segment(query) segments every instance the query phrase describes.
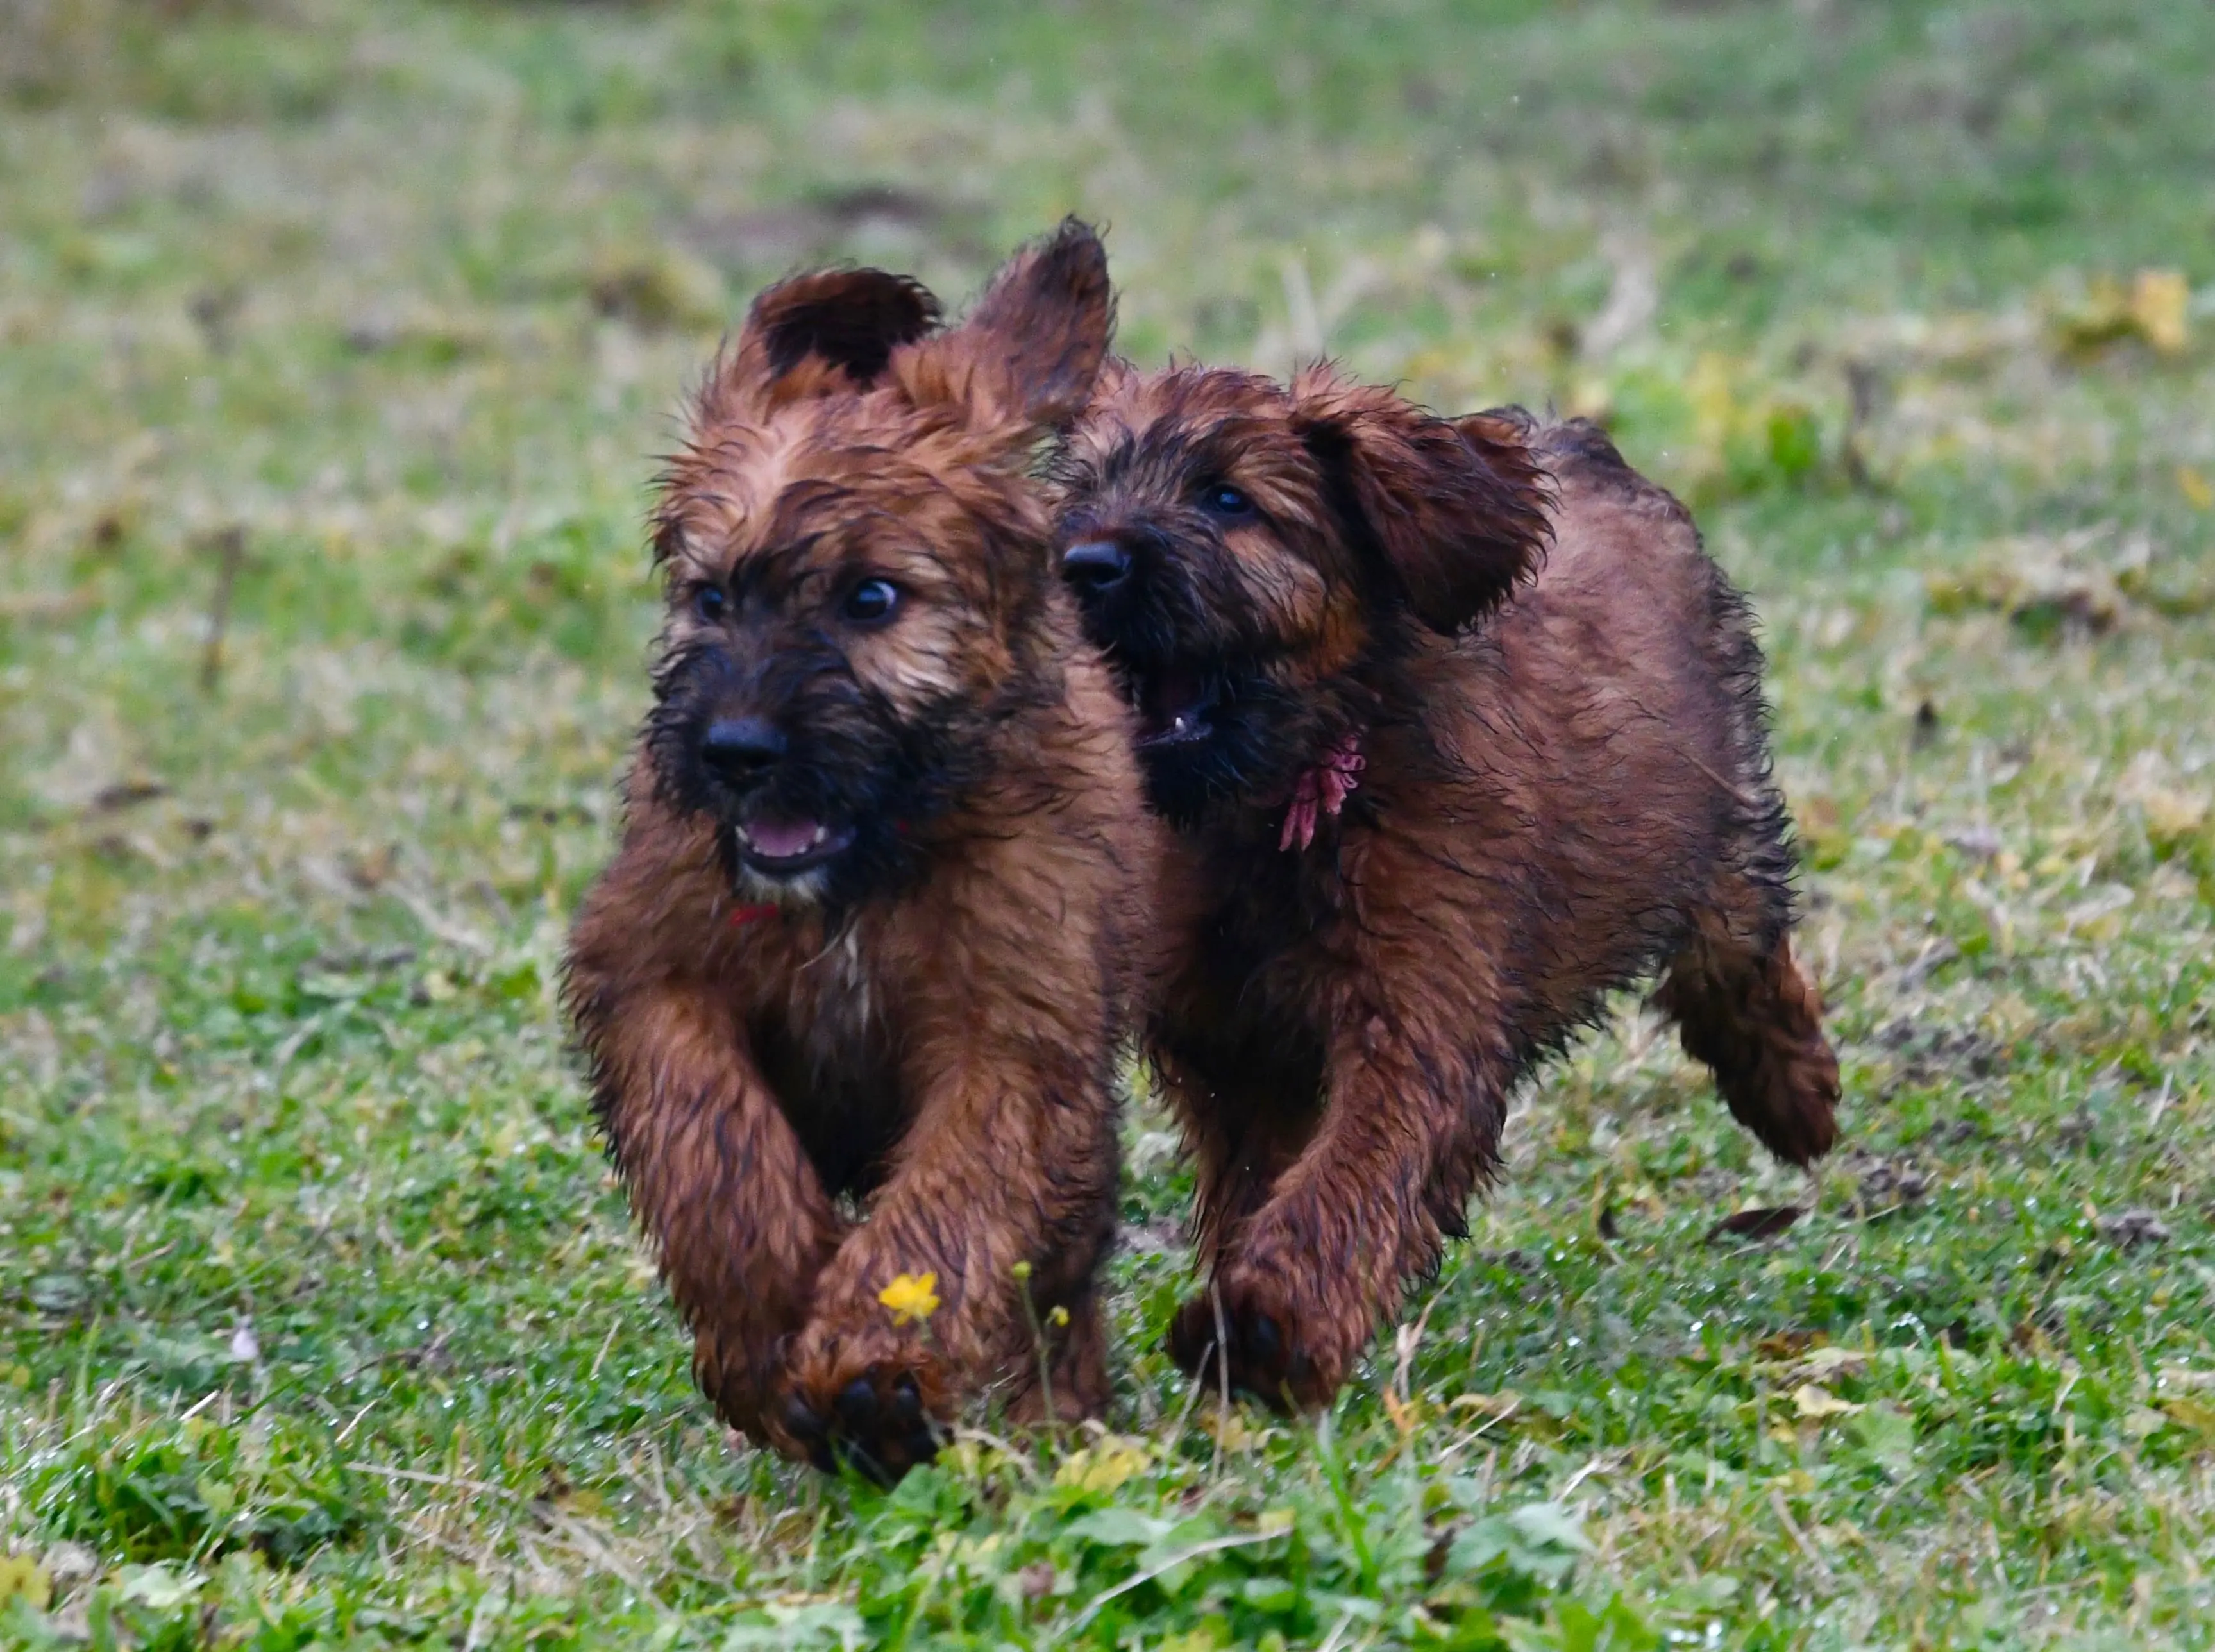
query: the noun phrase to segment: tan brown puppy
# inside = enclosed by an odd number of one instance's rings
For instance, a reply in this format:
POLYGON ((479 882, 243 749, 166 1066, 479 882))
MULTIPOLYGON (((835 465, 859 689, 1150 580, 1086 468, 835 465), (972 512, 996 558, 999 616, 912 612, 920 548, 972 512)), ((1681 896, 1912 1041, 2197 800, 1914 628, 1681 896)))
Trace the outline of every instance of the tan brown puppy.
POLYGON ((1660 971, 1657 1000, 1741 1121, 1780 1158, 1805 1165, 1832 1145, 1838 1078, 1813 990, 1790 955, 1792 856, 1782 799, 1770 782, 1758 653, 1745 604, 1707 556, 1683 507, 1631 470, 1592 425, 1539 426, 1516 411, 1451 422, 1318 369, 1287 387, 1236 372, 1187 368, 1150 376, 1114 368, 1058 459, 1064 570, 1135 708, 1150 799, 1177 826, 1203 902, 1148 1038, 1200 1165, 1200 1234, 1213 1280, 1175 1322, 1172 1348, 1194 1371, 1221 1348, 1230 1381, 1281 1403, 1327 1400, 1410 1280, 1434 1265, 1497 1155, 1512 1088, 1596 1011, 1604 993, 1660 971))
POLYGON ((1107 1391, 1093 1274, 1113 1231, 1118 1158, 1113 1063, 1130 1029, 1160 832, 1143 810, 1128 714, 1053 573, 1048 513, 1028 471, 1042 434, 1085 404, 1113 320, 1103 253, 1090 231, 1073 223, 1003 270, 964 326, 941 332, 930 296, 906 279, 862 269, 799 276, 764 292, 703 390, 654 517, 668 611, 619 855, 592 890, 573 932, 567 989, 614 1157, 694 1337, 696 1379, 731 1424, 794 1454, 892 1477, 933 1452, 935 1419, 991 1383, 1006 1384, 1016 1412, 1095 1410, 1107 1391), (1052 1345, 1043 1377, 1034 1323, 1052 1345))

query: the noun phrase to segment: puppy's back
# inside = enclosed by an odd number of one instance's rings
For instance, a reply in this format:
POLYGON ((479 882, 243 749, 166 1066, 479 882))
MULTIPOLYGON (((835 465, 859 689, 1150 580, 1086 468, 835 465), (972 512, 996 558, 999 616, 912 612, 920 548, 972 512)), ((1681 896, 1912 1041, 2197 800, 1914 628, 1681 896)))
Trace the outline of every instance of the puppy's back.
POLYGON ((1446 762, 1421 783, 1401 788, 1377 774, 1379 798, 1418 832, 1452 842, 1457 865, 1482 851, 1489 900, 1512 887, 1533 913, 1527 932, 1544 955, 1522 964, 1549 996, 1576 997, 1576 982, 1619 973, 1618 952, 1662 955, 1724 865, 1742 859, 1748 826, 1770 814, 1758 653, 1746 604, 1705 553, 1689 512, 1668 492, 1630 468, 1598 427, 1581 421, 1547 424, 1514 410, 1476 415, 1530 448, 1553 479, 1552 544, 1540 568, 1488 620, 1458 638, 1426 648, 1413 670, 1429 740, 1446 762))
MULTIPOLYGON (((1553 544, 1531 588, 1548 605, 1604 602, 1614 626, 1642 630, 1646 621, 1664 624, 1680 636, 1714 615, 1717 581, 1690 514, 1672 494, 1631 467, 1600 427, 1582 418, 1546 424, 1516 408, 1476 415, 1476 421, 1519 425, 1518 435, 1542 465, 1554 486, 1553 544)), ((1733 622, 1744 611, 1740 603, 1731 612, 1733 622)))
POLYGON ((1529 667, 1582 688, 1562 701, 1633 696, 1635 711, 1671 723, 1692 755, 1718 769, 1734 770, 1746 737, 1758 729, 1762 663, 1747 604, 1707 554, 1689 510, 1668 491, 1630 466, 1599 426, 1580 418, 1547 424, 1517 408, 1475 415, 1493 427, 1511 428, 1543 466, 1554 483, 1553 543, 1540 571, 1501 617, 1500 642, 1529 667))

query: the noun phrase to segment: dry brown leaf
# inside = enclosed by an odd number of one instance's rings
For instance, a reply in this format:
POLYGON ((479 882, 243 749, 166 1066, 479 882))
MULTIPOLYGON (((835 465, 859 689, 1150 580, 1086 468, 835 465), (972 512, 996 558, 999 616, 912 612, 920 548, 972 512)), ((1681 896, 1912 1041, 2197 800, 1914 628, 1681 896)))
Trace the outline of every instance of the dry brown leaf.
POLYGON ((1793 1399, 1796 1413, 1802 1417, 1820 1420, 1858 1412, 1863 1409, 1861 1404, 1839 1398, 1814 1383, 1803 1384, 1794 1391, 1793 1399))
POLYGON ((1721 1219, 1709 1231, 1706 1237, 1710 1243, 1725 1235, 1746 1240, 1761 1240, 1786 1231, 1807 1213, 1799 1207, 1747 1208, 1721 1219))

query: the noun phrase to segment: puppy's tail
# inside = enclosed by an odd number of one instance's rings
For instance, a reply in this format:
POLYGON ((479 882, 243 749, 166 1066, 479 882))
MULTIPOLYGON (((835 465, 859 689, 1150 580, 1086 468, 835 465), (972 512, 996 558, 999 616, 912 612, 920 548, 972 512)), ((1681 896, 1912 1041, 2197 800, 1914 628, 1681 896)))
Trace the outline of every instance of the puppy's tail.
POLYGON ((1782 939, 1764 955, 1737 944, 1717 923, 1704 924, 1674 959, 1654 1000, 1655 1006, 1678 1023, 1685 1052, 1709 1066, 1732 1114, 1779 1158, 1804 1168, 1832 1149, 1837 1137, 1836 1110, 1841 1091, 1838 1060, 1821 1027, 1821 997, 1782 939))

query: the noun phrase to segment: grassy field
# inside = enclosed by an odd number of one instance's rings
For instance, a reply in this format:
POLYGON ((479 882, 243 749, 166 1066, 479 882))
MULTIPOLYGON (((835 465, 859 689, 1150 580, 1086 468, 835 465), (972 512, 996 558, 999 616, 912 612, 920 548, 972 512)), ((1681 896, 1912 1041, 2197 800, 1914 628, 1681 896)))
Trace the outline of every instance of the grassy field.
POLYGON ((0 1643, 116 1646, 2080 1647, 2215 1642, 2215 35, 2204 0, 1737 0, 1302 6, 1292 0, 468 5, 376 0, 0 0, 0 1643), (1765 1164, 1635 1003, 1518 1103, 1510 1174, 1330 1417, 1293 1425, 1190 1392, 1157 1348, 1190 1266, 1176 1231, 1189 1187, 1161 1119, 1133 1111, 1110 1432, 1026 1443, 978 1428, 891 1496, 731 1449, 686 1380, 684 1342, 602 1162, 552 998, 564 921, 611 843, 612 780, 645 697, 644 493, 678 391, 755 287, 801 261, 857 256, 966 292, 1011 243, 1073 210, 1110 225, 1126 348, 1285 365, 1321 350, 1452 410, 1514 398, 1606 415, 1631 458, 1688 495, 1767 623, 1783 777, 1808 852, 1807 948, 1830 994, 1848 1081, 1847 1145, 1814 1188, 1765 1164), (1767 1237, 1717 1229, 1734 1212, 1807 1201, 1808 1214, 1767 1237))

